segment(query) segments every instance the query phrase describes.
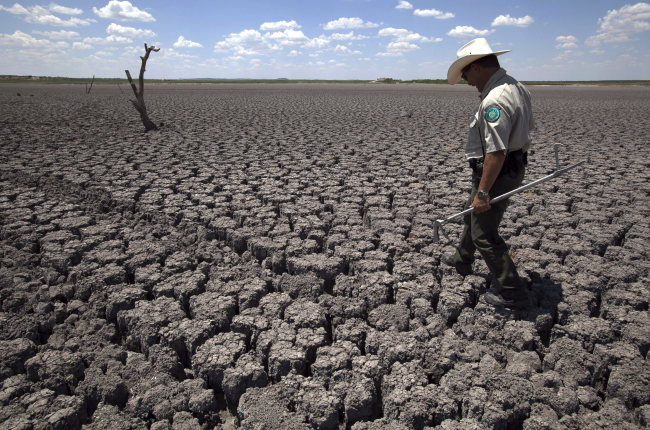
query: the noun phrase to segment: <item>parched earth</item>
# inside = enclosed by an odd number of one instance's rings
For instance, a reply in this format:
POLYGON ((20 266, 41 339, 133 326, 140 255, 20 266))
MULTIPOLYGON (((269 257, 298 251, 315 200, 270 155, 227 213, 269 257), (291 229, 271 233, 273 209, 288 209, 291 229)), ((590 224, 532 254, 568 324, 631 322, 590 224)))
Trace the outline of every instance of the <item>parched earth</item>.
POLYGON ((412 85, 192 85, 147 87, 145 96, 152 119, 163 127, 146 134, 137 114, 118 86, 95 86, 87 96, 81 86, 0 85, 0 429, 424 429, 637 429, 650 425, 650 246, 650 139, 649 135, 650 89, 642 87, 530 87, 537 124, 526 181, 545 176, 555 168, 552 143, 563 143, 561 165, 588 160, 585 165, 512 199, 501 228, 535 305, 517 312, 491 307, 481 297, 492 281, 486 265, 479 259, 472 275, 464 278, 439 263, 442 253, 451 250, 462 226, 449 224, 450 243, 433 244, 433 220, 460 211, 471 184, 463 153, 468 119, 479 99, 473 87, 412 85))

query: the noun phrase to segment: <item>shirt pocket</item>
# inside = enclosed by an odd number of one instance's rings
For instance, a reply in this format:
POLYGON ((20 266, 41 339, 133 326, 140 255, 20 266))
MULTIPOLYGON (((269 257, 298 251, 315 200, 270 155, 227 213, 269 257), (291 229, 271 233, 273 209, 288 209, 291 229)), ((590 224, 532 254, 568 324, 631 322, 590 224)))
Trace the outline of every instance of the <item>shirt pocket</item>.
POLYGON ((477 111, 470 117, 469 124, 469 128, 471 129, 475 127, 477 122, 478 122, 478 111, 477 111))
POLYGON ((467 143, 465 149, 465 153, 466 157, 471 158, 482 158, 483 156, 482 141, 479 129, 480 124, 478 111, 470 117, 468 125, 469 126, 468 137, 467 143))
POLYGON ((471 146, 476 147, 477 145, 482 148, 482 141, 479 128, 479 113, 477 112, 471 116, 469 123, 469 130, 468 139, 471 146))

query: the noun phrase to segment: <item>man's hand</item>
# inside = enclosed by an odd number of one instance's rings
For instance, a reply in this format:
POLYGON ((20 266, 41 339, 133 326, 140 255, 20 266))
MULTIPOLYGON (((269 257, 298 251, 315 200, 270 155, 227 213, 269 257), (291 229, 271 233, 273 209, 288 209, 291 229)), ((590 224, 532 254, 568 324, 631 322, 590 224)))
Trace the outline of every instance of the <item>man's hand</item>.
MULTIPOLYGON (((478 189, 487 192, 491 189, 502 168, 505 158, 503 151, 497 151, 486 154, 484 162, 483 171, 480 183, 478 189)), ((471 206, 477 215, 490 209, 489 197, 480 198, 476 196, 471 206)))
POLYGON ((490 198, 487 196, 482 198, 477 195, 474 199, 472 204, 470 207, 474 208, 474 212, 477 214, 484 212, 490 209, 492 207, 489 203, 490 198))

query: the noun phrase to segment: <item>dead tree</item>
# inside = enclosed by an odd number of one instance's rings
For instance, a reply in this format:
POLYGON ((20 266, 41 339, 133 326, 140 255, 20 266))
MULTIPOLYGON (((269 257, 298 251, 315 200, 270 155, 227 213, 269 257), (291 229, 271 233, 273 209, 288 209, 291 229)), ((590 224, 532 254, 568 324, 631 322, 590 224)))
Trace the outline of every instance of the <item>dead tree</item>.
POLYGON ((141 56, 142 63, 139 76, 139 90, 135 85, 130 74, 129 70, 125 70, 127 77, 137 100, 130 100, 140 115, 143 124, 147 131, 157 130, 157 126, 149 119, 146 108, 144 98, 144 73, 146 69, 146 63, 151 51, 157 52, 161 49, 154 46, 148 47, 146 43, 144 45, 146 53, 144 57, 141 56))
POLYGON ((86 84, 86 94, 89 94, 92 88, 92 86, 94 82, 95 75, 94 74, 91 82, 90 87, 91 88, 88 88, 88 84, 86 84))

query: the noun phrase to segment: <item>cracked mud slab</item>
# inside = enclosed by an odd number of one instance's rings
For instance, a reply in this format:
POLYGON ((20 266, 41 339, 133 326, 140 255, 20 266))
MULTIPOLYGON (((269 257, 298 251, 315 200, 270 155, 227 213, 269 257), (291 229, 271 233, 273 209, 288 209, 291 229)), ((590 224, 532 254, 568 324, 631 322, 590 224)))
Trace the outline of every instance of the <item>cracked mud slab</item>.
MULTIPOLYGON (((511 199, 501 230, 533 299, 534 307, 516 312, 490 307, 481 297, 493 280, 480 258, 472 275, 464 278, 440 264, 440 258, 453 244, 433 244, 433 221, 459 211, 472 184, 463 155, 468 119, 477 101, 475 90, 458 86, 282 85, 164 85, 148 87, 149 116, 162 128, 145 134, 136 112, 116 87, 100 85, 90 96, 74 86, 0 86, 0 429, 426 429, 640 429, 650 424, 650 277, 649 140, 647 130, 650 92, 647 88, 530 87, 537 125, 526 180, 538 179, 554 170, 553 143, 562 143, 562 166, 589 159, 584 166, 511 199)), ((461 224, 450 224, 447 232, 456 241, 461 224)))

